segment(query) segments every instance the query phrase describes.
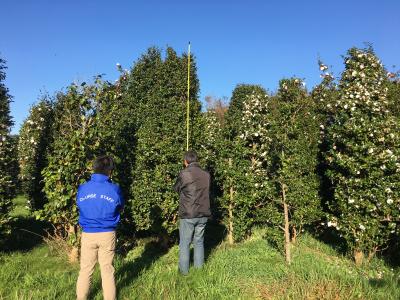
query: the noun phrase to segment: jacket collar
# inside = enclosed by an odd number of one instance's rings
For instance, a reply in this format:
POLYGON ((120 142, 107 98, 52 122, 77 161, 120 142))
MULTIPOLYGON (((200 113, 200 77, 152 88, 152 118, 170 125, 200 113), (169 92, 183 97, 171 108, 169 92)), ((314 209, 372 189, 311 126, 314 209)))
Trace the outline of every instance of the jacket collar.
POLYGON ((199 162, 194 162, 190 163, 187 167, 187 168, 192 167, 200 167, 199 162))
POLYGON ((103 174, 96 173, 91 175, 91 181, 100 182, 104 182, 109 181, 109 176, 107 176, 103 174))

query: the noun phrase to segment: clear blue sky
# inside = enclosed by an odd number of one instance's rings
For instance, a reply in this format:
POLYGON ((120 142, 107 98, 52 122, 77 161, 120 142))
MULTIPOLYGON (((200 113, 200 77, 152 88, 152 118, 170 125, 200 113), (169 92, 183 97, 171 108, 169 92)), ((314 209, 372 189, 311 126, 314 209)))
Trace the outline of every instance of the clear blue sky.
POLYGON ((0 4, 1 13, 0 54, 7 62, 8 67, 6 84, 14 98, 11 111, 15 122, 13 132, 17 133, 21 123, 27 116, 30 105, 36 101, 42 90, 52 94, 74 81, 90 80, 95 74, 106 73, 106 79, 115 80, 118 76, 115 64, 120 63, 127 69, 151 45, 162 47, 171 46, 179 52, 186 52, 188 40, 192 42, 192 50, 197 58, 202 100, 207 95, 230 97, 233 88, 239 83, 257 83, 272 91, 276 89, 279 79, 294 75, 304 78, 309 89, 320 81, 317 60, 319 55, 338 75, 343 67, 341 56, 352 46, 364 47, 364 42, 371 42, 382 61, 391 71, 394 64, 400 69, 400 0, 346 0, 324 1, 320 0, 266 1, 204 0, 195 1, 149 1, 51 0, 2 0, 0 4))

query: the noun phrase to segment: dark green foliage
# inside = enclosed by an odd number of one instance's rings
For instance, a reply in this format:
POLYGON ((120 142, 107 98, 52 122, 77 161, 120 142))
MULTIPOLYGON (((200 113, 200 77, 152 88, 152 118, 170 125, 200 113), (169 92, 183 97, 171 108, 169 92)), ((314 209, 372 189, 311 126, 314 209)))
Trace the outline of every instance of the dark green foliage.
POLYGON ((29 115, 22 125, 20 131, 20 135, 18 147, 18 156, 20 171, 20 176, 22 193, 26 195, 29 207, 34 210, 41 209, 46 202, 46 197, 43 192, 44 182, 41 172, 47 165, 47 157, 50 145, 52 141, 52 135, 51 128, 54 121, 54 114, 53 103, 46 94, 41 98, 39 102, 31 107, 29 115))
POLYGON ((266 91, 259 86, 249 85, 238 85, 233 92, 231 101, 224 121, 224 125, 217 139, 217 169, 216 174, 222 188, 223 194, 219 201, 224 217, 225 223, 228 228, 228 235, 231 242, 241 240, 247 236, 255 222, 257 212, 255 207, 262 207, 268 193, 268 185, 265 181, 264 159, 261 155, 266 145, 263 132, 263 116, 265 115, 268 98, 266 91))
POLYGON ((4 60, 0 58, 0 235, 6 231, 8 231, 7 224, 10 219, 9 214, 12 204, 11 200, 15 195, 17 182, 17 178, 16 174, 17 170, 15 165, 16 159, 16 153, 15 140, 10 135, 10 130, 13 123, 10 113, 10 107, 11 97, 7 88, 4 84, 4 81, 6 77, 5 70, 6 68, 4 60))
POLYGON ((100 152, 99 148, 101 141, 98 110, 102 99, 113 99, 113 97, 106 97, 103 92, 108 89, 108 84, 101 82, 100 78, 96 78, 95 84, 78 86, 74 84, 70 86, 65 94, 57 94, 54 114, 53 141, 50 154, 48 156, 48 164, 42 173, 45 181, 44 191, 48 200, 43 209, 37 213, 37 217, 47 220, 56 225, 63 232, 67 232, 71 242, 75 244, 76 240, 77 209, 75 199, 78 185, 88 179, 91 172, 91 163, 95 156, 100 152))
MULTIPOLYGON (((134 221, 138 230, 156 233, 169 232, 176 228, 178 203, 178 195, 172 189, 175 180, 182 167, 183 154, 186 147, 186 93, 187 59, 185 55, 179 57, 172 48, 168 48, 165 60, 161 59, 161 51, 152 47, 146 54, 142 56, 132 69, 128 84, 132 84, 127 90, 133 98, 137 99, 135 113, 137 133, 136 131, 135 163, 133 174, 132 196, 130 202, 134 221)), ((190 147, 196 149, 198 133, 195 131, 200 114, 200 104, 198 100, 198 82, 195 62, 192 57, 191 71, 190 112, 190 147)))
MULTIPOLYGON (((318 153, 319 124, 315 114, 315 109, 312 99, 308 95, 300 79, 296 78, 281 79, 277 96, 271 101, 269 121, 269 133, 271 140, 269 159, 272 163, 268 173, 274 185, 275 205, 278 210, 282 212, 282 189, 285 188, 286 196, 286 202, 289 208, 290 226, 294 237, 305 225, 309 225, 319 220, 321 213, 320 201, 318 196, 319 180, 316 172, 318 153)), ((281 221, 274 225, 283 224, 283 213, 280 214, 281 221)))
POLYGON ((388 103, 390 113, 398 118, 400 118, 400 76, 399 78, 400 72, 394 73, 389 72, 387 75, 391 79, 386 81, 388 89, 387 96, 387 97, 389 104, 388 103))

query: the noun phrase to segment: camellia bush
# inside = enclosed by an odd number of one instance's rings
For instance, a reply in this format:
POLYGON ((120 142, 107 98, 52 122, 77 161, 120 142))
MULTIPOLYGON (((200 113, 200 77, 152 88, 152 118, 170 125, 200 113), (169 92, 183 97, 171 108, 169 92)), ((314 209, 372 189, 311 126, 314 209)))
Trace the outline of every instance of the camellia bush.
MULTIPOLYGON (((152 47, 146 54, 142 56, 131 71, 131 78, 127 81, 134 86, 127 89, 138 93, 132 93, 131 97, 139 97, 135 116, 137 124, 135 155, 135 163, 133 171, 133 180, 130 204, 132 211, 132 216, 138 231, 157 234, 163 237, 167 243, 167 234, 176 229, 179 198, 177 193, 172 189, 179 172, 183 167, 183 154, 186 149, 186 93, 187 59, 186 55, 179 57, 172 48, 168 48, 165 59, 161 59, 161 51, 152 47)), ((195 62, 192 57, 191 69, 190 112, 190 148, 196 149, 197 139, 198 134, 195 130, 200 119, 200 104, 197 98, 199 89, 195 62)))
POLYGON ((271 215, 280 217, 271 221, 275 228, 284 227, 285 232, 286 258, 289 263, 291 259, 290 252, 290 246, 305 226, 310 225, 320 220, 321 212, 319 194, 319 179, 316 171, 318 163, 318 153, 319 125, 315 115, 314 101, 308 95, 302 80, 298 78, 281 79, 278 92, 271 102, 268 120, 269 126, 270 148, 267 159, 271 162, 268 172, 269 178, 274 187, 273 192, 274 197, 270 204, 275 207, 276 213, 271 215))
MULTIPOLYGON (((102 142, 102 137, 99 124, 102 117, 99 111, 100 104, 107 99, 114 99, 114 97, 109 97, 103 92, 108 90, 109 84, 102 82, 98 76, 92 86, 83 83, 79 86, 75 84, 70 85, 65 93, 59 93, 56 97, 56 102, 54 108, 54 122, 52 130, 52 137, 53 141, 50 152, 47 158, 48 162, 42 173, 45 182, 44 191, 48 200, 43 209, 37 212, 36 217, 51 222, 59 233, 65 236, 71 245, 76 245, 78 242, 76 194, 79 185, 89 179, 92 171, 92 162, 96 155, 105 153, 107 149, 99 149, 102 142)), ((70 260, 76 260, 76 248, 72 248, 70 260)))
POLYGON ((335 228, 345 240, 349 249, 353 251, 356 262, 361 263, 365 254, 372 257, 376 251, 385 246, 391 235, 396 232, 399 215, 400 151, 399 120, 389 110, 388 92, 386 72, 382 64, 376 56, 371 48, 365 49, 351 48, 345 58, 345 70, 342 75, 339 85, 339 91, 340 95, 335 104, 336 113, 332 122, 327 129, 326 138, 329 147, 325 157, 328 167, 327 174, 331 181, 333 188, 333 198, 329 204, 331 214, 327 222, 327 226, 335 228))
POLYGON ((41 172, 47 165, 47 156, 52 139, 51 128, 54 121, 53 110, 53 105, 48 96, 44 96, 39 102, 31 107, 28 118, 24 122, 21 127, 19 135, 18 154, 18 158, 20 171, 19 175, 22 192, 26 195, 29 207, 33 210, 41 209, 46 202, 46 198, 43 192, 44 184, 44 180, 41 172))
POLYGON ((15 155, 16 151, 15 144, 10 134, 10 130, 13 123, 10 114, 10 107, 11 97, 7 88, 4 84, 4 82, 6 75, 4 71, 6 68, 4 60, 0 58, 0 236, 11 229, 7 226, 10 220, 9 212, 10 212, 12 205, 12 200, 15 195, 16 187, 15 165, 16 157, 15 155))
POLYGON ((267 108, 268 97, 266 91, 259 86, 242 84, 237 86, 233 92, 230 104, 226 113, 224 125, 217 141, 217 147, 219 151, 216 174, 222 188, 223 193, 219 200, 225 223, 228 230, 228 241, 232 243, 241 240, 247 236, 256 222, 257 208, 263 206, 265 190, 268 194, 268 186, 264 175, 265 151, 267 144, 264 134, 264 115, 267 108))
POLYGON ((333 196, 333 188, 330 180, 326 175, 326 173, 328 166, 324 158, 324 154, 329 150, 329 143, 326 139, 326 130, 332 123, 336 114, 337 107, 335 105, 339 97, 339 89, 336 81, 332 73, 328 71, 328 67, 320 61, 318 62, 322 80, 321 83, 314 87, 311 93, 311 97, 314 103, 314 118, 318 120, 320 133, 319 140, 319 144, 317 173, 320 178, 320 193, 322 208, 324 212, 328 209, 326 205, 333 196))
POLYGON ((199 129, 202 133, 202 136, 198 139, 201 143, 197 149, 201 166, 209 172, 211 177, 210 196, 212 215, 213 219, 220 220, 223 213, 219 200, 222 193, 222 188, 221 183, 218 179, 218 160, 222 152, 221 145, 223 130, 225 123, 225 119, 227 108, 227 104, 221 99, 217 99, 210 96, 206 96, 207 110, 201 116, 201 122, 198 123, 199 129))

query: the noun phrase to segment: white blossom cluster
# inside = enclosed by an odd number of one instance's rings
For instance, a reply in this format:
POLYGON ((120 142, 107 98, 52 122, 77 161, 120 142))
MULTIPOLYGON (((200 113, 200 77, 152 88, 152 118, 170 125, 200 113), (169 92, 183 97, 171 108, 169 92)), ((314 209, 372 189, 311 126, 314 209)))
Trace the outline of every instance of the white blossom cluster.
POLYGON ((251 155, 251 169, 246 174, 247 177, 251 174, 255 176, 255 188, 264 187, 267 183, 267 174, 266 165, 268 165, 268 157, 269 145, 271 141, 268 130, 269 124, 267 118, 269 100, 267 95, 258 95, 254 94, 249 96, 244 102, 244 105, 242 115, 242 120, 241 133, 239 137, 247 146, 249 148, 251 155))
POLYGON ((214 158, 214 148, 216 145, 218 138, 220 137, 222 128, 220 120, 218 118, 217 113, 213 110, 209 110, 211 111, 207 111, 204 115, 205 121, 205 133, 204 131, 205 137, 204 141, 201 145, 205 151, 205 155, 204 159, 207 161, 215 159, 214 158))
POLYGON ((23 124, 20 131, 20 136, 18 146, 18 157, 20 169, 20 178, 23 180, 30 180, 36 179, 30 175, 32 174, 31 170, 36 167, 36 163, 38 152, 39 145, 41 137, 48 121, 43 117, 52 109, 44 103, 40 103, 30 109, 29 115, 23 124))
POLYGON ((386 108, 387 102, 386 98, 388 90, 384 85, 385 75, 382 64, 374 54, 356 49, 355 53, 351 59, 349 57, 345 62, 345 70, 343 74, 341 83, 342 97, 337 102, 335 106, 353 112, 357 109, 357 107, 378 113, 388 112, 386 108))
POLYGON ((335 104, 337 113, 335 120, 328 134, 331 144, 327 160, 330 165, 331 179, 335 187, 335 201, 331 208, 336 212, 337 220, 330 220, 324 225, 338 229, 342 236, 349 240, 350 246, 360 249, 382 245, 396 229, 395 220, 399 219, 400 203, 400 138, 398 121, 389 115, 385 72, 380 60, 371 52, 353 48, 345 62, 346 67, 339 86, 340 96, 335 104))

